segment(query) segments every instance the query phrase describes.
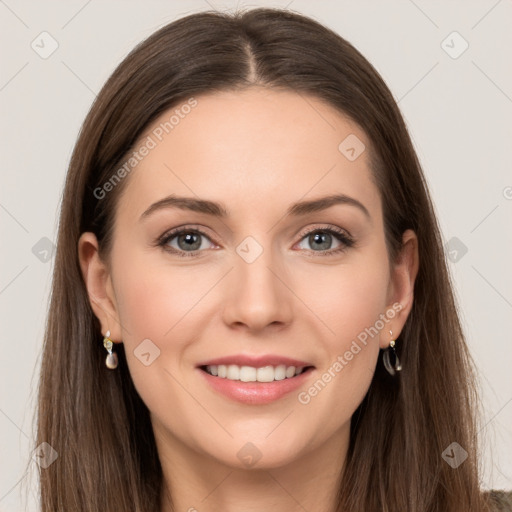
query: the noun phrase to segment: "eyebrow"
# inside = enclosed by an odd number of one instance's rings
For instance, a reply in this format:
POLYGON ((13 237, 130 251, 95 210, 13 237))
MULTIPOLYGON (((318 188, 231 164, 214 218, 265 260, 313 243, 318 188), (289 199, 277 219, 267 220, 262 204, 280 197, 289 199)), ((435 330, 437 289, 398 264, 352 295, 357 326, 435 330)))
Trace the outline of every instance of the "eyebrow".
MULTIPOLYGON (((145 219, 153 213, 160 210, 170 208, 176 208, 210 215, 221 218, 225 218, 229 217, 229 213, 223 204, 208 200, 181 196, 171 195, 152 204, 141 216, 140 220, 145 219)), ((369 212, 365 206, 358 200, 349 196, 342 194, 335 194, 316 199, 298 202, 290 206, 285 215, 296 216, 300 216, 321 211, 340 204, 352 206, 357 208, 364 213, 367 218, 371 219, 369 212)))

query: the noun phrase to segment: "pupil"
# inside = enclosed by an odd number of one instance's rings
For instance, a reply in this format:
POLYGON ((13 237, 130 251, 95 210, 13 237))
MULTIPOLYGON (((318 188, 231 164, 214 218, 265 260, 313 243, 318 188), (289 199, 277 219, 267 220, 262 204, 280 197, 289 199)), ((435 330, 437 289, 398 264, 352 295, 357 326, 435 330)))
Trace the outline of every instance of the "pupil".
POLYGON ((329 240, 329 239, 331 235, 327 233, 317 233, 313 235, 313 241, 316 243, 321 243, 319 244, 324 246, 320 247, 322 249, 329 249, 329 245, 330 245, 328 241, 327 242, 323 238, 328 237, 327 240, 329 240))
POLYGON ((200 245, 199 236, 196 234, 190 233, 180 236, 179 238, 179 242, 183 240, 185 240, 184 247, 182 247, 180 242, 180 248, 195 250, 199 248, 201 244, 200 245))

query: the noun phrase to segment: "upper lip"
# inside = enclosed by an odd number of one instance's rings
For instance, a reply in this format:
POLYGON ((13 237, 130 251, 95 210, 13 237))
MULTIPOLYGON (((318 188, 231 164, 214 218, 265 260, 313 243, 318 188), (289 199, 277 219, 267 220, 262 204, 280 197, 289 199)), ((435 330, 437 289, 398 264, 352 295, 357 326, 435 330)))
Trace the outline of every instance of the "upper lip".
POLYGON ((204 366, 221 365, 229 365, 248 366, 258 368, 268 366, 276 366, 283 365, 287 366, 304 367, 313 366, 311 363, 284 356, 276 355, 261 355, 257 356, 253 355, 246 355, 240 354, 238 355, 231 355, 208 360, 198 364, 198 367, 204 366))

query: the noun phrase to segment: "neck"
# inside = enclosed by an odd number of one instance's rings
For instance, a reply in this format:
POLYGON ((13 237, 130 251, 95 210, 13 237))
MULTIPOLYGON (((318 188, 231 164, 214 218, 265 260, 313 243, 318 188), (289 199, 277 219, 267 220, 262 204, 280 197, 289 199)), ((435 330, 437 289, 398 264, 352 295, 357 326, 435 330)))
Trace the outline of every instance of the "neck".
POLYGON ((161 512, 205 512, 219 510, 226 512, 253 512, 270 509, 274 512, 303 512, 308 509, 317 512, 335 512, 338 488, 348 446, 349 430, 348 425, 333 436, 322 445, 279 467, 251 469, 230 466, 205 454, 194 451, 167 432, 165 434, 155 427, 155 435, 164 477, 163 493, 161 503, 161 512))

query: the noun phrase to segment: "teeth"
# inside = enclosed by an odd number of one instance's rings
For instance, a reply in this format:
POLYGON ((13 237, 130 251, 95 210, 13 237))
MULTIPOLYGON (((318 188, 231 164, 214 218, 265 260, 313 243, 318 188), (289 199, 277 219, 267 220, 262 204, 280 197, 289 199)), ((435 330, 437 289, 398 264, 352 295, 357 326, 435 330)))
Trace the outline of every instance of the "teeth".
POLYGON ((246 382, 268 382, 284 380, 286 378, 291 378, 302 373, 305 367, 300 367, 280 365, 276 366, 268 366, 257 368, 248 366, 228 365, 213 365, 206 366, 206 370, 209 374, 230 380, 246 382))
POLYGON ((258 370, 255 368, 247 366, 244 366, 240 368, 240 372, 239 379, 240 380, 244 382, 253 382, 257 380, 257 374, 258 370))
POLYGON ((278 365, 274 370, 274 380, 282 380, 286 378, 286 366, 284 365, 278 365))
POLYGON ((230 365, 227 367, 227 371, 226 378, 230 380, 240 380, 240 367, 236 365, 230 365))

